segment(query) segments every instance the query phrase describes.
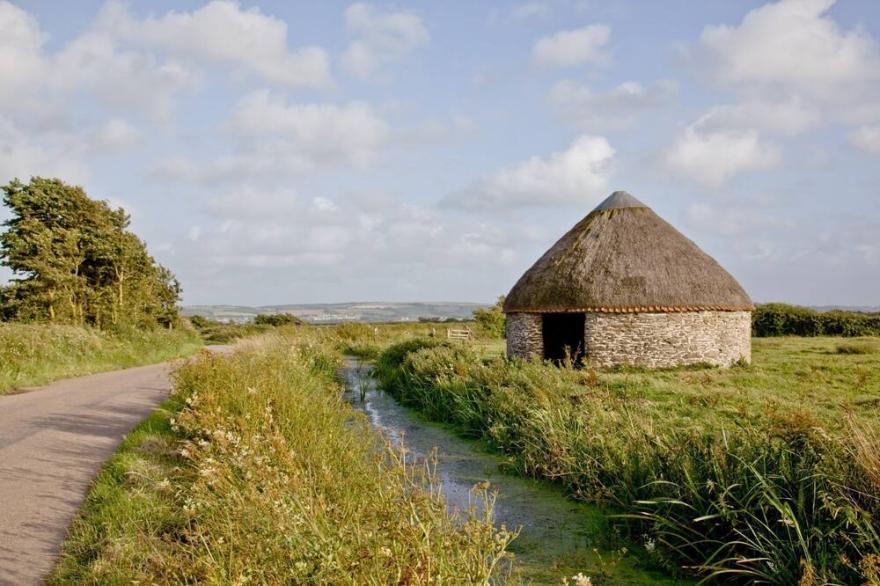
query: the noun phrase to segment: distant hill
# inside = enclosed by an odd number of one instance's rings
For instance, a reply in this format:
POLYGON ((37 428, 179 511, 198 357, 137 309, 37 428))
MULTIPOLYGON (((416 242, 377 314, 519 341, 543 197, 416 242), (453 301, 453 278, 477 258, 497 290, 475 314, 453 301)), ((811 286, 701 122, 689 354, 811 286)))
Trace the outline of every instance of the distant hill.
POLYGON ((246 322, 251 320, 258 314, 291 313, 310 323, 336 323, 346 321, 381 322, 408 322, 417 321, 421 318, 440 319, 458 319, 471 318, 474 310, 488 304, 447 302, 414 302, 408 303, 386 302, 351 302, 345 303, 277 305, 255 307, 227 305, 191 305, 182 307, 182 313, 187 316, 200 315, 210 319, 229 322, 246 322))
MULTIPOLYGON (((408 322, 417 321, 421 318, 441 319, 470 319, 474 310, 489 304, 449 302, 350 302, 346 303, 274 305, 266 306, 202 305, 183 306, 182 313, 187 316, 200 315, 214 320, 230 322, 246 322, 251 320, 258 314, 291 313, 311 323, 337 323, 345 321, 384 322, 408 322)), ((880 312, 880 307, 857 306, 817 306, 812 308, 823 312, 834 309, 869 312, 880 312)))
POLYGON ((880 313, 880 306, 815 306, 812 308, 821 311, 829 311, 836 310, 853 311, 871 313, 880 313))

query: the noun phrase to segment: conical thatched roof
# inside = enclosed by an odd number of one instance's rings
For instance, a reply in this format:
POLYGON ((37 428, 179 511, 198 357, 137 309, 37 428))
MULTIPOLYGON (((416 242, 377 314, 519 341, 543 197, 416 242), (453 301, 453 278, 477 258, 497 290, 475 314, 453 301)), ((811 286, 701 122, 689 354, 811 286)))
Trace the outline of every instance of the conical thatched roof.
POLYGON ((557 312, 590 312, 609 313, 628 312, 751 311, 754 307, 749 297, 735 279, 713 259, 649 208, 627 193, 619 191, 612 194, 559 240, 522 276, 509 293, 504 306, 504 312, 552 313, 557 312))

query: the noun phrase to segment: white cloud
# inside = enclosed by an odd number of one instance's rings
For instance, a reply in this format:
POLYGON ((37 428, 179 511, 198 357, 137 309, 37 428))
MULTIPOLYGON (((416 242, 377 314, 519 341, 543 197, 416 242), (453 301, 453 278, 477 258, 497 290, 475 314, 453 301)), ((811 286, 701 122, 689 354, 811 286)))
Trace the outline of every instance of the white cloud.
POLYGON ((414 50, 428 43, 430 37, 427 29, 419 16, 407 11, 378 13, 367 3, 355 3, 347 8, 344 15, 346 30, 355 37, 342 56, 342 64, 352 73, 363 78, 368 77, 384 65, 399 60, 414 50))
POLYGON ((311 207, 313 211, 324 213, 336 213, 339 209, 335 202, 325 197, 319 197, 321 196, 313 198, 311 207))
POLYGON ((429 263, 432 271, 450 267, 457 270, 463 265, 508 265, 514 254, 508 231, 471 219, 451 218, 448 212, 384 198, 387 203, 379 209, 372 205, 370 198, 348 197, 340 201, 321 196, 304 198, 289 190, 273 191, 244 186, 210 201, 207 208, 218 224, 202 230, 198 245, 198 255, 207 265, 224 268, 286 269, 307 271, 310 283, 324 282, 328 279, 384 276, 421 270, 429 263), (354 258, 371 262, 352 262, 354 258))
POLYGON ((729 237, 747 236, 752 238, 767 231, 771 235, 778 235, 783 231, 789 232, 797 226, 790 214, 780 213, 780 208, 769 209, 758 201, 752 200, 742 201, 746 198, 741 198, 736 201, 719 204, 704 201, 692 204, 686 209, 685 217, 689 225, 696 230, 703 230, 729 237))
POLYGON ((0 115, 0 184, 16 178, 26 181, 32 176, 63 177, 70 183, 83 183, 90 175, 88 167, 82 162, 85 146, 74 134, 60 131, 46 131, 39 133, 33 133, 20 127, 10 119, 0 115))
POLYGON ((550 11, 550 8, 546 2, 527 2, 516 6, 511 11, 511 16, 517 20, 526 20, 537 17, 543 17, 548 15, 550 11))
POLYGON ((158 119, 169 117, 176 92, 194 83, 195 73, 173 60, 161 61, 150 55, 122 48, 113 30, 105 30, 98 26, 92 26, 53 53, 46 50, 45 43, 47 36, 33 17, 5 1, 0 0, 0 103, 10 111, 38 112, 62 118, 69 112, 72 101, 78 98, 99 100, 105 105, 119 111, 135 111, 145 113, 158 119))
POLYGON ((191 12, 178 12, 173 10, 158 18, 151 17, 141 21, 135 20, 121 3, 112 0, 103 8, 97 27, 122 41, 147 47, 199 63, 211 63, 236 67, 243 71, 252 72, 271 82, 288 86, 321 87, 328 85, 331 80, 328 55, 322 48, 314 46, 289 49, 287 24, 283 20, 262 13, 258 7, 243 9, 237 1, 214 0, 191 12))
POLYGON ((724 130, 705 130, 697 124, 688 127, 671 148, 666 156, 665 162, 673 172, 709 187, 718 187, 737 174, 748 171, 766 170, 775 167, 782 159, 778 148, 761 140, 757 131, 750 129, 740 131, 724 130))
POLYGON ((386 122, 376 114, 370 105, 360 102, 351 102, 343 105, 329 104, 303 104, 289 103, 281 96, 265 91, 256 91, 242 98, 236 107, 228 128, 237 135, 255 140, 284 158, 301 160, 304 167, 315 167, 343 163, 363 167, 369 164, 388 139, 389 128, 386 122))
POLYGON ((302 153, 304 157, 317 161, 347 161, 363 166, 369 162, 388 137, 389 128, 386 122, 376 114, 370 105, 360 102, 351 102, 345 105, 325 104, 290 104, 281 96, 264 91, 256 91, 242 98, 236 107, 229 127, 237 134, 256 137, 277 136, 290 141, 291 147, 302 153))
POLYGON ((6 1, 0 1, 0 104, 11 108, 17 104, 27 107, 30 104, 28 100, 21 101, 22 92, 29 93, 32 87, 41 83, 41 74, 45 65, 42 53, 46 35, 42 32, 36 19, 23 10, 6 1))
POLYGON ((553 153, 545 157, 533 157, 526 161, 509 167, 477 182, 465 190, 448 196, 443 202, 445 206, 469 209, 491 209, 502 210, 514 208, 571 205, 588 205, 599 201, 606 191, 610 167, 615 151, 603 136, 581 135, 566 150, 553 153))
POLYGON ((636 115, 642 112, 662 106, 678 93, 678 84, 669 80, 660 80, 650 86, 645 86, 638 82, 632 81, 625 82, 605 92, 595 93, 586 85, 569 80, 562 80, 554 85, 550 93, 550 101, 560 109, 564 115, 580 125, 587 127, 609 127, 624 126, 633 122, 636 115))
POLYGON ((539 39, 534 45, 532 51, 532 59, 535 64, 544 67, 572 67, 589 63, 600 64, 607 61, 607 55, 600 49, 610 41, 611 29, 606 25, 598 24, 585 26, 576 30, 562 31, 550 36, 539 39))
POLYGON ((827 14, 835 0, 782 0, 755 9, 748 13, 739 26, 709 26, 703 32, 700 39, 713 60, 713 73, 720 82, 733 84, 785 85, 803 92, 826 96, 841 89, 841 84, 862 83, 867 80, 880 78, 880 66, 877 43, 861 29, 843 32, 827 14))
POLYGON ((226 151, 209 158, 196 159, 183 156, 171 156, 158 163, 152 170, 153 177, 171 181, 184 181, 214 185, 244 178, 265 183, 282 178, 333 167, 367 168, 390 142, 390 127, 369 104, 354 102, 339 105, 330 103, 290 103, 283 96, 264 90, 257 90, 246 95, 235 105, 231 117, 224 126, 225 136, 219 145, 229 147, 226 151))
POLYGON ((471 138, 479 132, 478 124, 471 118, 460 114, 454 114, 447 120, 440 120, 435 118, 427 119, 414 126, 395 130, 391 139, 396 147, 406 148, 455 144, 460 143, 465 139, 471 138))
POLYGON ((208 211, 212 216, 222 219, 234 219, 254 221, 293 217, 303 213, 303 206, 296 191, 292 190, 267 190, 244 186, 214 198, 208 204, 208 211))
POLYGON ((862 126, 851 133, 850 139, 853 144, 868 152, 876 154, 880 154, 880 125, 876 126, 862 126))
POLYGON ((52 77, 48 80, 53 89, 62 96, 93 95, 114 110, 122 112, 140 112, 160 120, 168 120, 172 115, 176 96, 182 89, 193 86, 198 75, 192 70, 175 61, 158 61, 154 56, 120 48, 111 36, 96 30, 87 33, 75 39, 51 59, 51 68, 43 74, 52 77))
POLYGON ((796 135, 820 124, 822 115, 817 108, 804 100, 794 97, 785 101, 767 102, 758 100, 748 101, 739 104, 715 106, 697 122, 704 131, 717 130, 733 130, 758 129, 788 135, 796 135))
POLYGON ((118 118, 108 120, 102 127, 97 130, 92 139, 93 147, 99 150, 108 151, 117 151, 126 149, 134 146, 140 141, 140 135, 139 131, 126 121, 118 118))

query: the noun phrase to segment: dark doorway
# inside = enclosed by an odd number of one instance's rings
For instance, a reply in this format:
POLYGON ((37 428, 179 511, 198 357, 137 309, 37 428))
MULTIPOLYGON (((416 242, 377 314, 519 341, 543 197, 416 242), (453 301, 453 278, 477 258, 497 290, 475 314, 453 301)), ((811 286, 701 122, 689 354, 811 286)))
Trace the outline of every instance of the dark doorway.
POLYGON ((552 313, 543 315, 542 326, 544 350, 544 359, 561 362, 570 357, 575 365, 581 364, 586 351, 584 338, 585 334, 585 313, 552 313))

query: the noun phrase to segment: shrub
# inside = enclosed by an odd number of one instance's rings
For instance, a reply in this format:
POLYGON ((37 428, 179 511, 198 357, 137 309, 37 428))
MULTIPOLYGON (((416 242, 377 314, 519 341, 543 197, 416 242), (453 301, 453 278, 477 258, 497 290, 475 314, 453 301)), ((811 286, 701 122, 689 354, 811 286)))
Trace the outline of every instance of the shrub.
POLYGON ((758 336, 782 336, 786 335, 803 336, 880 336, 880 314, 849 311, 834 311, 820 312, 810 308, 777 303, 758 305, 753 314, 753 335, 758 336))
POLYGON ((492 307, 474 309, 473 315, 478 327, 486 336, 496 338, 503 338, 505 334, 506 317, 503 312, 503 308, 505 297, 502 295, 492 307))

